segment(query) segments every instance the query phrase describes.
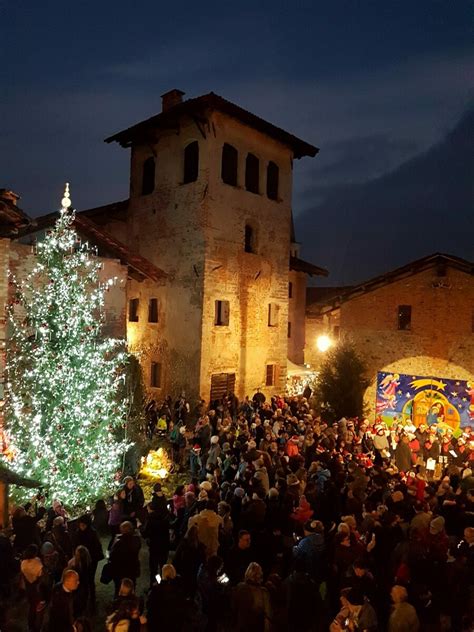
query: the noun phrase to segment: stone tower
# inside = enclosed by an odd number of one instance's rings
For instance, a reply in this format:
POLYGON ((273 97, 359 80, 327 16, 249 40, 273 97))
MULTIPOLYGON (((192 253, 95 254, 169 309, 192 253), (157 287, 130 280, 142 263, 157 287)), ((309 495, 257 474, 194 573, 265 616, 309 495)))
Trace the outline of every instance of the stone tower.
POLYGON ((129 314, 128 335, 131 348, 141 352, 146 379, 163 394, 184 391, 191 397, 199 395, 207 401, 232 390, 240 397, 261 389, 268 394, 284 391, 288 344, 289 259, 291 240, 291 207, 293 159, 317 154, 316 148, 213 93, 184 101, 182 91, 173 90, 162 96, 162 112, 106 139, 131 149, 130 198, 110 212, 96 210, 94 219, 99 220, 131 249, 166 271, 168 280, 159 286, 149 281, 131 281, 129 288, 129 314))

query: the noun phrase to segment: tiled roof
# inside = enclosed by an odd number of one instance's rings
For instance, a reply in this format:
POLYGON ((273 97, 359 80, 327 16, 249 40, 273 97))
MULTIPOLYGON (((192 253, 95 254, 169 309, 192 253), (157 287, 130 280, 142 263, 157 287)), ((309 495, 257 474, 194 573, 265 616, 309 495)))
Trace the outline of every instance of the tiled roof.
MULTIPOLYGON (((86 213, 76 213, 74 224, 77 230, 101 249, 105 250, 109 256, 120 260, 122 264, 127 265, 131 271, 140 277, 145 277, 157 281, 163 281, 167 276, 167 274, 144 257, 132 251, 128 247, 105 230, 89 218, 86 213)), ((35 226, 21 231, 20 236, 24 236, 52 226, 55 222, 57 218, 57 213, 53 213, 37 218, 35 226)))
POLYGON ((184 101, 163 112, 151 117, 113 135, 105 139, 106 143, 117 142, 124 147, 129 147, 133 142, 145 139, 151 129, 175 127, 182 115, 197 116, 201 115, 207 110, 217 110, 239 120, 245 124, 256 129, 288 146, 293 150, 295 159, 305 156, 314 157, 319 149, 248 111, 212 92, 202 96, 184 101))
POLYGON ((311 276, 328 276, 329 272, 325 269, 305 261, 297 257, 290 256, 290 268, 291 270, 303 272, 311 276))

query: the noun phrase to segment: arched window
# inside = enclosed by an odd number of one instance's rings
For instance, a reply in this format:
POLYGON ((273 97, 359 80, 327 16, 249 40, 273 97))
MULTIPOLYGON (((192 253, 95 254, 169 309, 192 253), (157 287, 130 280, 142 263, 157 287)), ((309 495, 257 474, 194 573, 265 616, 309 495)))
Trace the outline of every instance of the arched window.
POLYGON ((225 143, 223 146, 222 155, 221 172, 221 176, 224 183, 234 186, 237 186, 238 150, 229 144, 225 143))
POLYGON ((279 167, 274 162, 270 161, 267 167, 267 196, 269 199, 276 200, 278 199, 279 179, 279 167))
POLYGON ((153 192, 155 187, 155 161, 154 157, 150 157, 145 160, 143 164, 142 179, 142 195, 147 195, 153 192))
POLYGON ((184 152, 184 166, 183 183, 188 183, 196 181, 198 177, 199 167, 199 145, 198 141, 193 141, 186 146, 184 152))
POLYGON ((260 163, 257 157, 252 154, 247 154, 247 157, 245 161, 245 188, 253 193, 259 193, 259 179, 260 163))
POLYGON ((256 237, 254 229, 250 224, 245 224, 245 237, 244 248, 245 252, 250 253, 256 253, 256 237))

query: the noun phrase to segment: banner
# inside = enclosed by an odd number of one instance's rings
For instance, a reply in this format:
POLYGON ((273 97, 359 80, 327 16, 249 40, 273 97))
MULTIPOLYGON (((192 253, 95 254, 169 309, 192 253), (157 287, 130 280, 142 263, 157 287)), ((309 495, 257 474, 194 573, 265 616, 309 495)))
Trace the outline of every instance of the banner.
POLYGON ((434 377, 426 377, 384 372, 377 372, 376 412, 389 426, 395 421, 406 423, 410 422, 417 427, 422 423, 429 425, 437 424, 441 427, 455 430, 467 426, 474 425, 474 383, 461 380, 456 380, 434 377))

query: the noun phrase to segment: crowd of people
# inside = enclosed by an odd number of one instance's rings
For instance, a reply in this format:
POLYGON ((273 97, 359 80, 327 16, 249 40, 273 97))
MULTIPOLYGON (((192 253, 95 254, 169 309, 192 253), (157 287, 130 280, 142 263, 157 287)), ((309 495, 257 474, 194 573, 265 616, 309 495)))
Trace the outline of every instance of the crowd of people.
POLYGON ((28 623, 30 631, 67 632, 89 630, 97 582, 110 583, 115 592, 102 629, 117 632, 194 630, 201 631, 294 632, 352 631, 425 632, 474 630, 474 477, 471 467, 474 456, 474 435, 468 427, 455 432, 445 426, 413 426, 409 420, 396 422, 389 428, 380 420, 344 419, 329 424, 314 414, 306 397, 267 399, 259 392, 241 402, 232 394, 215 403, 206 411, 202 401, 193 411, 184 398, 148 408, 148 433, 166 435, 183 482, 169 495, 157 481, 148 503, 136 478, 127 477, 108 506, 101 500, 92 513, 70 522, 60 502, 32 516, 30 506, 17 508, 12 517, 13 536, 0 538, 1 567, 13 571, 3 573, 0 589, 7 594, 14 581, 14 560, 21 557, 20 576, 28 604, 28 623), (137 595, 137 580, 146 573, 147 593, 137 595), (147 546, 148 570, 140 561, 147 546))

